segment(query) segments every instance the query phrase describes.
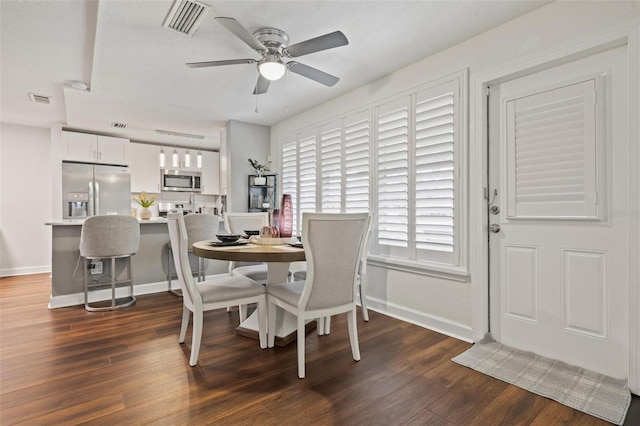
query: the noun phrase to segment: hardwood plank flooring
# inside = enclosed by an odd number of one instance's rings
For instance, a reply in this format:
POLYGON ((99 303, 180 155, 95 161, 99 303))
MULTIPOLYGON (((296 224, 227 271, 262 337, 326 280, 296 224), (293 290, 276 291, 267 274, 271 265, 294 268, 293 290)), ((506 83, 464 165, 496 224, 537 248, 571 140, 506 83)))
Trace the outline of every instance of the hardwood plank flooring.
MULTIPOLYGON (((334 317, 331 335, 319 337, 312 331, 306 338, 307 378, 297 379, 296 344, 261 351, 256 341, 235 335, 239 312, 222 310, 207 312, 198 366, 189 367, 190 336, 184 345, 177 344, 182 305, 181 299, 169 293, 139 296, 134 307, 112 312, 86 312, 82 306, 47 310, 50 286, 48 273, 0 279, 0 424, 136 424, 181 425, 219 424, 224 425, 450 425, 604 425, 603 421, 452 362, 452 358, 471 346, 467 343, 370 311, 371 322, 364 323, 359 314, 358 325, 362 361, 352 361, 345 316, 334 317)), ((635 395, 625 425, 640 425, 640 399, 635 395)))

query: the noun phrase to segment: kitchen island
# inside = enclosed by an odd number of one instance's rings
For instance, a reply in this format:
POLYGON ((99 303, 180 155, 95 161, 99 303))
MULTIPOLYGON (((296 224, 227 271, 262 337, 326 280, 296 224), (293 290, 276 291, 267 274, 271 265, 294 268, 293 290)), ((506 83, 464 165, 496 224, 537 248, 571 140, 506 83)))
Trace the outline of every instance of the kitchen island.
MULTIPOLYGON (((64 220, 45 223, 52 227, 52 268, 51 279, 52 287, 49 308, 56 308, 84 304, 82 264, 79 251, 80 238, 83 220, 64 220)), ((169 236, 166 218, 155 217, 149 220, 140 220, 140 246, 138 251, 132 258, 134 289, 136 295, 168 291, 167 272, 169 264, 168 248, 169 236)), ((206 275, 224 274, 228 272, 228 262, 211 260, 207 262, 206 275)), ((101 299, 110 299, 110 290, 99 290, 91 293, 101 299), (105 293, 103 298, 100 292, 105 293)), ((124 262, 116 262, 116 276, 124 278, 124 262)), ((106 280, 106 273, 111 273, 105 267, 104 274, 89 275, 92 280, 106 280)), ((118 298, 127 294, 127 287, 122 287, 117 293, 118 298)), ((178 283, 175 277, 172 281, 172 289, 178 289, 178 283)), ((170 262, 172 272, 174 270, 172 258, 170 262)), ((191 264, 196 268, 195 257, 191 264)))

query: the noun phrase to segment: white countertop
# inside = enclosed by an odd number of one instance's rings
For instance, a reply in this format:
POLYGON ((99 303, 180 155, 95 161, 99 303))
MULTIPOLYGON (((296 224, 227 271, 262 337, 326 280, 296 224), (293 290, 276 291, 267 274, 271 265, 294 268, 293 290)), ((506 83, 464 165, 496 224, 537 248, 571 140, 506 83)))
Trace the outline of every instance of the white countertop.
MULTIPOLYGON (((73 226, 82 225, 85 219, 70 219, 72 220, 67 220, 53 221, 45 223, 45 225, 58 226, 73 226)), ((142 224, 163 223, 167 223, 167 219, 160 217, 153 217, 148 220, 143 220, 137 219, 142 224)))

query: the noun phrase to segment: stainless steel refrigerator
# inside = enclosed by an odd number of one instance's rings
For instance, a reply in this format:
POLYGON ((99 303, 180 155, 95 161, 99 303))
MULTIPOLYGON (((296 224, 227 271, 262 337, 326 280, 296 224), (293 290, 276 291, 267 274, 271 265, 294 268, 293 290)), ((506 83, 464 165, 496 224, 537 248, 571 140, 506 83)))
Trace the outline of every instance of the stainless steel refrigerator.
POLYGON ((123 166, 111 166, 62 162, 62 174, 63 198, 62 202, 63 214, 63 219, 77 219, 100 214, 131 214, 131 191, 130 174, 128 168, 123 166))

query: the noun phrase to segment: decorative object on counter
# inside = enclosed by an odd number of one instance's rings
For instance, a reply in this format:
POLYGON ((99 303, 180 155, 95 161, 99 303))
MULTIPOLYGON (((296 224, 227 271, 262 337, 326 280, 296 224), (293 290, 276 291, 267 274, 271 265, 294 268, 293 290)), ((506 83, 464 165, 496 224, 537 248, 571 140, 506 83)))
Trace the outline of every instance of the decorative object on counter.
POLYGON ((136 197, 132 197, 132 200, 138 203, 142 208, 139 212, 140 219, 144 220, 148 220, 152 217, 152 213, 148 208, 152 206, 156 200, 156 196, 153 194, 149 196, 144 190, 136 197))
POLYGON ((257 176, 254 180, 254 185, 266 185, 266 178, 263 176, 265 172, 270 171, 269 167, 261 164, 256 160, 249 158, 248 161, 255 172, 257 176))
POLYGON ((280 237, 291 237, 293 232, 293 209, 292 205, 291 194, 283 194, 282 197, 281 204, 279 212, 280 216, 279 221, 279 225, 280 237))

